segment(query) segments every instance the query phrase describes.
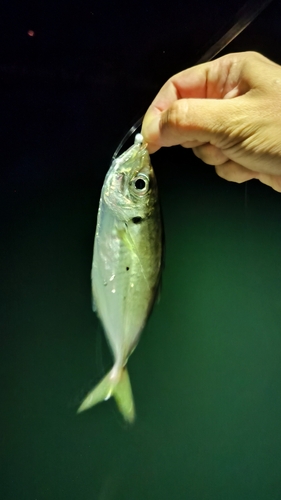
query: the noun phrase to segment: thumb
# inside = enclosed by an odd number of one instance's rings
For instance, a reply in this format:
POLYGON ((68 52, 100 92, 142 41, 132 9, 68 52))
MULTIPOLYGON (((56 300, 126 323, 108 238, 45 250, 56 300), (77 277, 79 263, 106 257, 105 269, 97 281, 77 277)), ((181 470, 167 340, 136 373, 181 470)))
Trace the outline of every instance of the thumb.
POLYGON ((249 115, 247 100, 246 96, 240 96, 230 99, 180 99, 172 103, 170 107, 160 113, 158 110, 150 108, 145 116, 143 123, 142 132, 145 140, 148 144, 150 151, 153 152, 163 146, 184 145, 189 147, 193 147, 207 142, 221 147, 221 142, 225 137, 229 137, 232 131, 241 129, 241 125, 245 127, 245 121, 249 115))

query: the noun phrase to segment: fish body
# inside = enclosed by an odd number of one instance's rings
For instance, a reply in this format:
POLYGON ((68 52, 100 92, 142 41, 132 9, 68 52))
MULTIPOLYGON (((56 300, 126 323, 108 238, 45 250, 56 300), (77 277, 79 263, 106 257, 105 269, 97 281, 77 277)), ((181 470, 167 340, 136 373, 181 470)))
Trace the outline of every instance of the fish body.
POLYGON ((114 360, 113 368, 104 378, 88 395, 81 405, 78 411, 82 411, 113 395, 122 414, 127 421, 133 421, 135 413, 132 393, 128 373, 126 367, 127 361, 136 346, 154 302, 160 281, 162 258, 162 224, 156 179, 146 146, 142 144, 142 136, 137 134, 134 145, 114 160, 106 176, 100 197, 91 276, 92 286, 93 305, 102 323, 114 360))

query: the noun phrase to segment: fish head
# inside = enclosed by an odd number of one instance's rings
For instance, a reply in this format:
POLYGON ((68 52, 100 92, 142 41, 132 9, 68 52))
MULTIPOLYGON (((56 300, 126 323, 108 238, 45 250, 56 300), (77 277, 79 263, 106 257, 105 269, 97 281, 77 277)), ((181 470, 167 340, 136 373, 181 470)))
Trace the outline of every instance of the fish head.
POLYGON ((134 218, 147 218, 153 210, 158 201, 158 193, 155 175, 150 160, 149 154, 145 145, 135 144, 119 157, 114 160, 108 172, 106 180, 104 184, 103 195, 104 200, 110 209, 114 211, 116 217, 125 222, 134 218))

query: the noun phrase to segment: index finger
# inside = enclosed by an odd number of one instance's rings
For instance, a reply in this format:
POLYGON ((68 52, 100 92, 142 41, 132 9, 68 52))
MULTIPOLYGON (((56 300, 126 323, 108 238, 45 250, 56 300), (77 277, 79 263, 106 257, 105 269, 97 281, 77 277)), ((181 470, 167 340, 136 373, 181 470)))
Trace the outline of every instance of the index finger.
POLYGON ((169 108, 177 100, 188 97, 204 97, 205 95, 206 79, 203 68, 197 67, 199 68, 191 68, 175 75, 168 80, 163 86, 152 102, 145 115, 143 120, 141 133, 144 137, 145 141, 148 145, 150 153, 157 151, 162 146, 159 143, 159 134, 155 134, 156 127, 150 127, 151 123, 156 121, 158 126, 161 118, 161 113, 169 108))
POLYGON ((145 114, 142 127, 142 134, 148 144, 150 152, 154 152, 161 147, 161 139, 158 130, 162 112, 167 110, 174 102, 180 99, 193 98, 206 98, 219 99, 239 95, 239 89, 235 90, 239 81, 241 65, 236 62, 242 63, 243 56, 240 54, 229 54, 216 60, 189 68, 171 77, 163 86, 158 93, 145 114))

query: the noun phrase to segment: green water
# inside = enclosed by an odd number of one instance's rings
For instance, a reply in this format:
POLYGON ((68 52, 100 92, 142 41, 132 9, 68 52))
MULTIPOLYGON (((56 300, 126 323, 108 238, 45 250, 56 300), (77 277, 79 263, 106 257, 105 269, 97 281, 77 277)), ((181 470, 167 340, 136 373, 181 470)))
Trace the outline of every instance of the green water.
POLYGON ((99 323, 91 309, 90 272, 96 213, 102 177, 92 172, 37 189, 8 195, 10 210, 5 220, 2 253, 4 295, 2 300, 3 338, 0 369, 3 392, 1 415, 2 428, 1 459, 2 464, 1 497, 6 500, 144 500, 218 500, 278 500, 281 496, 281 223, 281 195, 257 183, 249 183, 245 200, 245 187, 224 182, 213 175, 188 153, 168 150, 153 157, 158 175, 166 230, 166 256, 161 298, 129 363, 129 370, 136 404, 137 420, 131 428, 125 424, 112 401, 106 402, 77 417, 76 410, 83 397, 110 366, 111 360, 99 323))

